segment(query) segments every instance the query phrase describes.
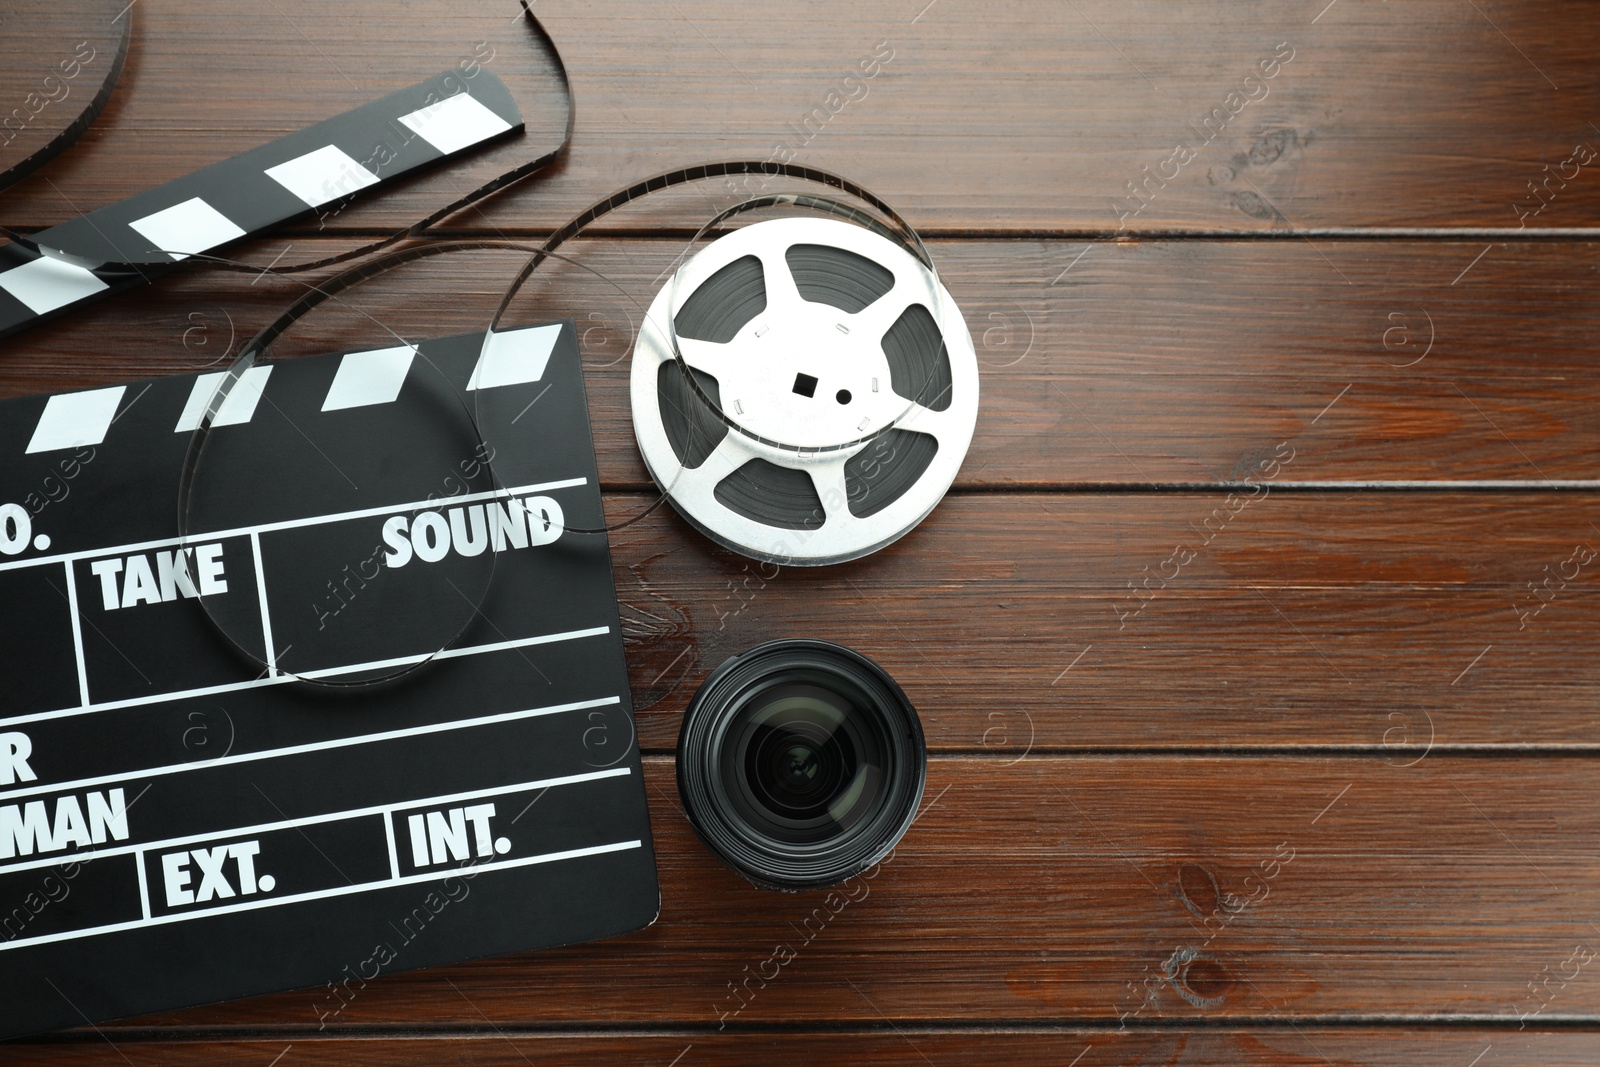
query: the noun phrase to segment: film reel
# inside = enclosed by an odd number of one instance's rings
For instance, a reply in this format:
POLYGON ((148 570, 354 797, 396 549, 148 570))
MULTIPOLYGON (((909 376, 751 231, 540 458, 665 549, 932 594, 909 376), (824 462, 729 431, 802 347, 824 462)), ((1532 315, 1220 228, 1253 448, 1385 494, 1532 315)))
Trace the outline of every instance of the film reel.
POLYGON ((683 264, 654 300, 636 344, 630 383, 636 441, 651 473, 680 514, 713 540, 744 555, 780 564, 821 565, 861 558, 899 539, 930 513, 952 483, 974 432, 978 402, 976 353, 960 310, 931 269, 900 245, 865 227, 828 218, 791 217, 753 223, 712 242, 683 264))

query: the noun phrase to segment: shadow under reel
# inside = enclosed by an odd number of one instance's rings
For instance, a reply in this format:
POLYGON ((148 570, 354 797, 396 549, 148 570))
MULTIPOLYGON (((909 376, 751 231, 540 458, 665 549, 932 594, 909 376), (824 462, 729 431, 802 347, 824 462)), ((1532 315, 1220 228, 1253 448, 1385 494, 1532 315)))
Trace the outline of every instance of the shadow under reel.
POLYGON ((685 262, 654 299, 635 347, 630 388, 635 432, 646 465, 678 511, 711 539, 746 556, 781 564, 822 565, 864 557, 903 536, 929 513, 951 485, 971 441, 978 407, 978 366, 967 323, 932 269, 904 247, 862 225, 821 217, 787 217, 751 223, 711 242, 685 262))

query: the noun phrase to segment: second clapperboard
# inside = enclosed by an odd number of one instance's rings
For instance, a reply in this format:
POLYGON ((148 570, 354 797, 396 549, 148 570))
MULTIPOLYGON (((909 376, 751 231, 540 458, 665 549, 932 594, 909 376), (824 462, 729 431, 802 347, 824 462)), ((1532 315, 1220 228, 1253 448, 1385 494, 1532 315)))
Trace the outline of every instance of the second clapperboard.
POLYGON ((306 1022, 334 1019, 360 984, 389 972, 615 935, 653 922, 659 899, 606 538, 576 343, 571 323, 502 331, 485 350, 481 334, 259 366, 246 372, 216 412, 180 525, 180 475, 219 375, 204 374, 0 403, 0 1036, 281 989, 315 986, 306 1022))

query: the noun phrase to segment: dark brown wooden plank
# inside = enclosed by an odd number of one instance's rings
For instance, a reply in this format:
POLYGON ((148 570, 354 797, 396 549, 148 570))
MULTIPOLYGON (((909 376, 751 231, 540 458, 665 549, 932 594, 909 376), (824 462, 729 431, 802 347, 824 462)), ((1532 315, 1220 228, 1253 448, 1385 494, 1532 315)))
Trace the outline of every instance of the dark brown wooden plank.
MULTIPOLYGON (((936 749, 926 814, 860 899, 762 894, 718 867, 678 815, 669 758, 645 760, 665 893, 660 924, 616 941, 356 983, 348 1006, 329 987, 182 1012, 0 1048, 0 1061, 38 1063, 816 1062, 1588 1064, 1600 1058, 1595 775, 1594 747, 1600 593, 1574 548, 1600 545, 1595 284, 1600 160, 1572 172, 1577 144, 1598 146, 1592 11, 1585 4, 1287 2, 1238 5, 882 3, 765 7, 684 0, 673 5, 541 4, 579 91, 579 135, 566 164, 460 226, 537 234, 628 179, 713 157, 768 156, 778 140, 803 141, 797 159, 863 180, 941 240, 934 252, 980 343, 986 401, 959 488, 913 535, 874 558, 818 572, 762 569, 707 542, 666 511, 612 537, 643 745, 663 752, 698 681, 727 654, 769 637, 819 633, 878 657, 912 691, 936 749), (1174 177, 1129 190, 1168 158, 1283 40, 1294 58, 1174 177), (795 131, 875 48, 894 57, 812 137, 795 131), (1294 452, 1248 506, 1226 489, 1281 455, 1294 452), (1313 757, 1227 750, 1304 745, 1361 750, 1313 757), (799 950, 770 980, 758 976, 780 943, 799 950), (1153 240, 1163 230, 1249 239, 1153 240)), ((544 146, 558 115, 505 0, 348 5, 140 0, 133 58, 113 106, 85 142, 0 202, 0 222, 40 226, 183 173, 495 48, 489 68, 509 80, 538 132, 289 235, 289 262, 407 222, 544 146)), ((283 284, 193 273, 9 342, 0 354, 0 397, 206 367, 289 299, 283 284)), ((618 518, 641 507, 643 478, 626 415, 626 301, 555 274, 553 312, 580 311, 602 468, 618 518)), ((490 264, 455 260, 428 279, 363 290, 362 306, 417 337, 476 327, 496 285, 490 264)), ((593 242, 584 260, 648 298, 672 241, 593 242)), ((612 221, 645 232, 696 225, 728 188, 647 203, 612 221)), ((300 352, 375 341, 321 316, 300 352)))
POLYGON ((1599 1046, 1593 1033, 1486 1030, 1421 1032, 1398 1030, 1201 1031, 1152 1033, 1069 1030, 1046 1033, 993 1032, 949 1033, 902 1027, 895 1031, 726 1034, 696 1032, 615 1036, 509 1032, 476 1036, 321 1038, 295 1033, 276 1038, 198 1042, 133 1040, 119 1033, 114 1046, 92 1033, 70 1043, 16 1043, 0 1047, 0 1059, 9 1064, 72 1067, 105 1064, 174 1067, 208 1067, 220 1063, 270 1064, 281 1053, 284 1066, 433 1067, 444 1062, 466 1067, 525 1067, 529 1062, 585 1065, 646 1064, 656 1067, 743 1067, 754 1062, 780 1062, 789 1067, 835 1067, 839 1064, 904 1065, 983 1063, 992 1067, 1035 1067, 1043 1063, 1089 1067, 1143 1064, 1173 1065, 1228 1064, 1237 1067, 1310 1067, 1405 1064, 1409 1067, 1463 1067, 1482 1053, 1481 1064, 1547 1067, 1590 1067, 1599 1046))
MULTIPOLYGON (((612 536, 612 544, 643 744, 664 749, 674 745, 681 710, 706 674, 727 656, 766 639, 801 635, 834 638, 875 656, 903 684, 920 710, 932 746, 1012 753, 1032 747, 1345 745, 1368 747, 1403 763, 1433 744, 1595 745, 1600 667, 1590 653, 1600 621, 1600 560, 1580 561, 1600 545, 1593 495, 1272 493, 1247 506, 1220 494, 951 496, 913 533, 875 556, 837 567, 777 571, 716 547, 674 516, 657 515, 612 536)), ((636 514, 648 497, 613 496, 613 517, 636 514)))
MULTIPOLYGON (((983 393, 977 432, 958 484, 966 488, 1242 482, 1284 441, 1297 457, 1277 478, 1284 483, 1600 482, 1600 302, 1595 273, 1573 267, 1600 254, 1600 244, 1568 241, 1492 246, 1466 242, 1402 241, 1144 241, 1086 246, 1082 241, 935 241, 934 252, 979 348, 983 393)), ((303 289, 301 283, 196 269, 92 307, 78 321, 49 324, 6 341, 0 351, 0 395, 15 395, 205 367, 240 347, 303 289)), ((580 267, 558 264, 514 305, 510 322, 572 315, 582 324, 591 406, 603 477, 609 485, 642 486, 647 478, 634 443, 628 398, 631 338, 681 241, 586 240, 573 248, 580 267)), ((424 337, 483 327, 521 257, 499 252, 428 259, 352 292, 358 307, 407 336, 424 337)), ((294 333, 286 352, 394 343, 366 319, 331 306, 294 333)), ((348 244, 299 239, 250 250, 251 261, 322 256, 348 244)))
MULTIPOLYGON (((1592 11, 1580 0, 1534 5, 1438 1, 1393 5, 1304 3, 1133 5, 1087 0, 1074 9, 1016 1, 986 5, 981 16, 958 4, 876 0, 842 10, 813 0, 775 10, 719 0, 660 6, 614 3, 540 6, 571 69, 581 111, 574 156, 553 181, 490 212, 497 224, 551 226, 629 179, 715 157, 768 159, 784 144, 800 161, 853 175, 930 229, 1250 230, 1339 227, 1593 227, 1600 218, 1600 163, 1570 164, 1576 144, 1600 145, 1591 108, 1600 79, 1592 59, 1592 11), (1557 174, 1536 200, 1527 184, 1557 174), (1516 204, 1545 208, 1519 222, 1516 204)), ((135 61, 112 109, 80 150, 7 200, 12 225, 54 222, 69 211, 113 200, 450 66, 484 40, 499 49, 491 68, 511 80, 530 111, 539 103, 527 46, 511 23, 512 2, 396 3, 377 8, 283 0, 268 11, 242 0, 203 5, 150 0, 139 3, 135 61)), ((347 213, 346 223, 396 228, 448 200, 452 191, 527 152, 511 145, 347 213)))
MULTIPOLYGON (((1550 259, 1530 288, 1510 290, 1464 358, 1427 383, 1386 394, 1370 379, 1343 389, 1316 356, 1244 348, 1230 360, 1193 346, 1205 373, 1162 372, 1178 353, 1120 357, 1149 371, 1118 375, 1115 309, 1102 309, 1085 382, 1060 348, 988 372, 985 414, 961 484, 971 489, 1039 477, 1176 478, 1259 481, 1239 495, 950 497, 911 538, 852 566, 780 575, 717 549, 665 513, 614 538, 646 744, 671 745, 678 711, 711 665, 760 639, 808 631, 851 641, 879 656, 915 691, 937 746, 1019 745, 1278 744, 1485 743, 1592 744, 1597 668, 1584 650, 1599 620, 1589 571, 1568 562, 1578 544, 1600 546, 1590 495, 1287 494, 1278 489, 1358 472, 1366 479, 1496 476, 1592 474, 1600 455, 1600 384, 1581 329, 1596 313, 1552 286, 1558 265, 1550 259), (1559 294, 1543 315, 1556 339, 1523 369, 1496 365, 1516 339, 1509 312, 1544 284, 1559 294), (1092 453, 1096 427, 1116 437, 1092 453), (1563 590, 1561 567, 1581 573, 1563 590), (1199 554, 1180 567, 1179 545, 1199 554)), ((67 325, 51 325, 14 341, 0 377, 14 393, 211 366, 287 300, 288 284, 192 273, 92 312, 93 344, 67 325)), ((421 286, 406 281, 359 293, 362 305, 414 337, 480 325, 505 257, 421 286)), ((628 419, 620 311, 614 302, 585 328, 596 437, 608 482, 636 485, 643 478, 628 419)), ((346 333, 320 318, 301 340, 304 350, 385 342, 369 327, 346 333)), ((968 243, 940 246, 970 279, 1003 265, 1007 242, 982 245, 983 259, 961 260, 968 243)), ((1172 243, 1166 292, 1182 288, 1182 243, 1172 243)), ((1231 245, 1243 259, 1294 245, 1231 245)), ((639 498, 616 498, 618 519, 642 508, 639 498)), ((1264 285, 1274 266, 1255 260, 1253 279, 1264 285)), ((626 242, 612 259, 654 243, 626 242)), ((1287 303, 1275 314, 1292 335, 1287 303)))
MULTIPOLYGON (((1600 816, 1591 798, 1600 774, 1594 760, 1449 758, 1435 754, 1407 768, 1371 758, 1208 758, 938 759, 931 762, 924 812, 888 862, 840 891, 781 894, 755 889, 715 863, 677 812, 672 762, 663 756, 645 760, 661 872, 662 918, 650 929, 612 941, 366 981, 356 959, 338 985, 147 1018, 127 1026, 405 1026, 768 1025, 1078 1022, 1146 1028, 1202 1020, 1249 1020, 1276 1026, 1381 1015, 1541 1025, 1600 1016, 1600 984, 1590 980, 1600 858, 1592 847, 1600 816)), ((374 939, 394 936, 375 912, 374 939)))

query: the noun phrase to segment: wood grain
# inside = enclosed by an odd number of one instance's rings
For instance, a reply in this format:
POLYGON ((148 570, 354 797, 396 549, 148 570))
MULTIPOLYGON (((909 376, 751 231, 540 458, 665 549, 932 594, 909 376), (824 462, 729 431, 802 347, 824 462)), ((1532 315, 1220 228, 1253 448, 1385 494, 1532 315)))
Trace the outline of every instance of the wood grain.
MULTIPOLYGON (((675 517, 659 513, 611 538, 642 745, 662 751, 675 745, 680 712, 704 676, 726 657, 764 640, 801 635, 824 636, 857 647, 880 661, 908 690, 934 747, 1015 753, 1031 748, 1342 745, 1404 763, 1430 745, 1594 746, 1600 702, 1600 666, 1588 652, 1600 621, 1600 558, 1581 568, 1572 555, 1578 544, 1600 549, 1591 494, 1270 493, 1224 522, 1231 506, 1224 494, 1097 495, 953 495, 905 539, 870 558, 830 568, 773 570, 716 547, 675 517), (1561 570, 1579 575, 1562 588, 1561 570)), ((650 498, 612 496, 613 521, 638 513, 650 498)))
POLYGON ((1481 1063, 1533 1067, 1590 1067, 1597 1047, 1590 1034, 1504 1030, 1441 1030, 1422 1035, 1380 1030, 1322 1030, 1304 1026, 1286 1033, 1235 1030, 1162 1033, 1067 1029, 1046 1032, 982 1031, 969 1035, 906 1027, 865 1031, 637 1034, 618 1036, 503 1030, 491 1036, 322 1037, 304 1034, 208 1041, 148 1040, 117 1033, 114 1045, 89 1032, 69 1042, 15 1043, 0 1048, 6 1062, 22 1067, 88 1067, 100 1064, 139 1067, 211 1067, 219 1063, 270 1064, 275 1056, 297 1067, 433 1067, 444 1062, 465 1067, 526 1067, 527 1063, 584 1065, 647 1064, 656 1067, 742 1067, 754 1061, 779 1061, 792 1067, 832 1067, 840 1063, 920 1067, 971 1062, 976 1048, 990 1067, 1032 1067, 1044 1063, 1089 1067, 1231 1065, 1238 1067, 1348 1067, 1357 1063, 1390 1067, 1462 1067, 1489 1049, 1481 1063))
MULTIPOLYGON (((1019 240, 934 242, 933 253, 969 325, 980 358, 982 401, 976 436, 957 484, 965 489, 1241 483, 1280 442, 1291 442, 1298 457, 1281 479, 1294 484, 1451 483, 1503 482, 1531 488, 1600 484, 1600 278, 1600 243, 1549 242, 1496 245, 1454 287, 1450 283, 1486 246, 1456 241, 1144 241, 1117 243, 1019 240)), ((79 320, 40 327, 6 341, 0 353, 0 396, 124 381, 127 377, 203 369, 240 351, 256 330, 303 291, 303 282, 199 269, 93 306, 79 320)), ((572 316, 581 326, 592 417, 605 484, 637 488, 648 483, 631 427, 628 375, 634 333, 683 240, 581 240, 572 250, 579 265, 555 264, 513 305, 508 322, 572 316)), ((491 252, 425 260, 352 291, 351 301, 402 335, 420 338, 482 328, 519 262, 518 252, 491 252)), ((284 342, 285 353, 380 346, 393 340, 355 312, 329 304, 284 342)), ((347 242, 297 239, 265 242, 240 253, 252 262, 308 260, 352 246, 347 242)))
MULTIPOLYGON (((842 9, 812 0, 772 9, 720 0, 674 4, 554 3, 538 7, 570 68, 581 111, 572 159, 537 198, 520 198, 489 213, 496 225, 552 226, 629 180, 714 157, 768 159, 782 143, 801 161, 855 176, 929 230, 1267 231, 1358 227, 1491 227, 1504 231, 1592 227, 1600 217, 1600 175, 1558 176, 1577 143, 1600 145, 1592 105, 1600 80, 1588 41, 1593 12, 1580 0, 1534 5, 1432 1, 1402 4, 1274 2, 1167 5, 1085 0, 1074 9, 1009 0, 975 11, 960 4, 875 0, 842 9), (892 57, 871 80, 846 82, 881 45, 892 57), (1256 80, 1283 44, 1292 58, 1269 80, 1256 80), (1559 174, 1536 202, 1526 185, 1559 174), (1186 165, 1172 159, 1180 143, 1197 153, 1186 165), (1516 203, 1548 206, 1519 221, 1516 203)), ((512 85, 535 127, 554 128, 547 90, 510 3, 409 1, 375 7, 280 0, 268 10, 242 0, 203 4, 148 0, 137 6, 136 58, 109 112, 81 148, 7 199, 10 225, 40 225, 178 175, 447 68, 483 40, 499 49, 492 68, 512 85)), ((538 152, 513 144, 351 210, 341 224, 393 229, 452 199, 452 191, 538 152)))
MULTIPOLYGON (((649 930, 607 942, 214 1005, 0 1046, 0 1062, 32 1064, 887 1063, 1578 1065, 1600 1061, 1600 935, 1598 578, 1579 550, 1600 547, 1600 160, 1579 165, 1579 145, 1600 147, 1593 9, 1579 0, 1142 4, 867 0, 857 5, 542 0, 537 7, 569 66, 580 110, 571 154, 544 176, 452 221, 450 233, 531 240, 627 181, 712 158, 769 158, 778 145, 879 192, 924 232, 978 345, 984 395, 977 435, 954 491, 913 534, 873 557, 835 568, 773 571, 714 546, 665 508, 611 538, 662 881, 662 918, 649 930), (682 708, 711 667, 757 641, 794 634, 833 637, 878 658, 913 696, 934 751, 923 816, 856 898, 757 892, 713 861, 679 813, 670 756, 682 708), (1290 52, 1258 94, 1243 78, 1290 52), (1216 137, 1201 124, 1234 106, 1216 137), (778 945, 796 953, 767 978, 778 945)), ((307 261, 401 227, 553 143, 563 112, 510 0, 399 0, 386 4, 139 0, 130 60, 110 107, 82 142, 0 200, 0 223, 40 227, 175 177, 482 54, 523 104, 529 135, 238 252, 254 263, 307 261)), ((627 414, 630 334, 688 232, 748 191, 722 183, 634 204, 573 250, 597 274, 556 266, 512 310, 517 321, 577 317, 607 506, 620 519, 650 501, 627 414)), ((191 269, 4 344, 0 397, 217 368, 300 290, 300 283, 191 269)), ((414 338, 480 328, 516 258, 498 254, 433 261, 364 288, 298 329, 284 356, 386 343, 363 314, 414 338)), ((1 87, 27 85, 29 51, 0 22, 1 87)))
MULTIPOLYGON (((652 928, 610 941, 372 980, 263 998, 133 1020, 128 1027, 464 1027, 557 1025, 738 1026, 925 1025, 1083 1022, 1142 1029, 1229 1020, 1310 1026, 1374 1016, 1495 1021, 1513 1030, 1597 1013, 1600 988, 1573 949, 1600 939, 1585 917, 1596 915, 1600 813, 1589 800, 1600 779, 1593 760, 1445 758, 1434 755, 1406 768, 1368 759, 1133 757, 933 760, 922 815, 889 861, 842 891, 781 894, 755 889, 713 861, 678 814, 671 759, 650 756, 645 772, 661 872, 662 916, 652 928), (1570 979, 1551 978, 1537 1001, 1527 985, 1563 971, 1570 979)), ((376 938, 388 917, 372 916, 376 938)))

